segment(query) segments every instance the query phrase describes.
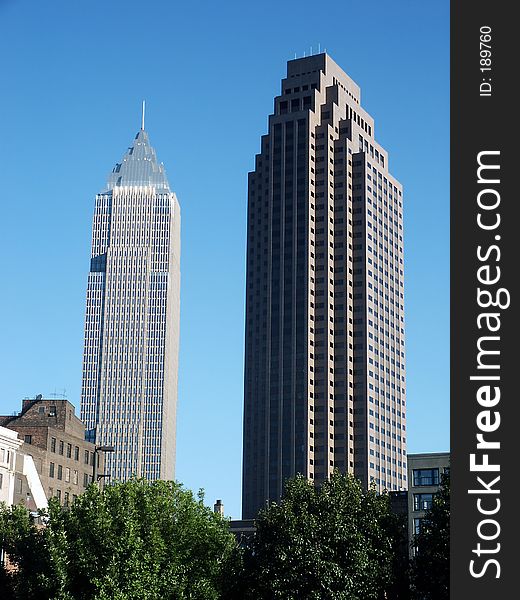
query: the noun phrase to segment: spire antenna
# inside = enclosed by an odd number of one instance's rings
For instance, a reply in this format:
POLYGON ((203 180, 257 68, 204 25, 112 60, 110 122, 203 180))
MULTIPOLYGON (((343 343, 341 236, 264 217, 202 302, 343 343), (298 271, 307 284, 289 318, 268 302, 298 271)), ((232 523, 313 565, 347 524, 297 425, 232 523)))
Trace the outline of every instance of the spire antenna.
POLYGON ((145 126, 145 100, 143 100, 142 103, 142 121, 141 128, 144 132, 145 126))

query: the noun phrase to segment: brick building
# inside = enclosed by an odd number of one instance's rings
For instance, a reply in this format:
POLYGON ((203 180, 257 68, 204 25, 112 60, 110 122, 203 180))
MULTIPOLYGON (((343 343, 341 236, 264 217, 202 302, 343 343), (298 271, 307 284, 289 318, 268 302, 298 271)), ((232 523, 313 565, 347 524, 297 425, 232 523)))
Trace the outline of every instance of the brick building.
MULTIPOLYGON (((17 415, 0 417, 0 425, 17 432, 23 442, 19 452, 32 457, 47 498, 57 497, 61 503, 66 505, 83 492, 92 480, 95 454, 97 455, 97 474, 104 473, 104 456, 102 452, 95 453, 95 445, 85 440, 85 425, 75 414, 74 406, 67 400, 47 399, 38 396, 31 400, 23 400, 21 412, 17 415)), ((25 490, 17 490, 22 497, 25 490)))

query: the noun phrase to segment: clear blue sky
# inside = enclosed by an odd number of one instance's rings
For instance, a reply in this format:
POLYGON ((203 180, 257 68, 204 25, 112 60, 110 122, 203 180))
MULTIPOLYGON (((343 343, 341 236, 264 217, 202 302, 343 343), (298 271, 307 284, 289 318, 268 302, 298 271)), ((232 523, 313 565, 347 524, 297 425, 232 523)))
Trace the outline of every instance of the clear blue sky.
POLYGON ((205 488, 209 504, 222 497, 228 515, 240 517, 243 378, 245 244, 247 171, 251 170, 288 60, 321 45, 362 88, 362 104, 375 119, 375 136, 389 152, 390 171, 403 183, 405 192, 405 243, 409 452, 441 451, 449 448, 449 1, 419 2, 412 0, 316 3, 305 0, 280 2, 190 2, 115 0, 74 1, 0 0, 0 49, 2 73, 0 157, 1 177, 0 413, 18 411, 23 397, 64 391, 79 410, 84 309, 94 197, 140 127, 140 100, 147 100, 147 130, 181 203, 182 217, 181 353, 178 416, 177 476, 189 489, 205 488))

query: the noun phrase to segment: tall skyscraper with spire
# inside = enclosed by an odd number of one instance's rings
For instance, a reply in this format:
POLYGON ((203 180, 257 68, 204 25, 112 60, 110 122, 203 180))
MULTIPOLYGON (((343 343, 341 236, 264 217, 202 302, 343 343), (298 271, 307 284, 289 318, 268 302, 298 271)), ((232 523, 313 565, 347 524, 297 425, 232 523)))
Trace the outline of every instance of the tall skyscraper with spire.
POLYGON ((318 483, 329 477, 335 468, 355 474, 366 487, 374 482, 378 489, 406 489, 406 459, 402 187, 389 171, 387 151, 375 140, 374 119, 360 106, 360 88, 327 54, 321 54, 289 61, 280 96, 276 96, 267 134, 263 136, 254 171, 249 174, 248 195, 243 486, 243 518, 253 518, 266 501, 279 499, 286 479, 300 473, 318 483))
POLYGON ((148 479, 173 479, 175 466, 176 420, 180 290, 180 208, 175 193, 171 191, 163 165, 159 163, 144 127, 144 104, 142 126, 131 146, 109 176, 106 189, 96 196, 93 224, 91 258, 87 289, 81 408, 81 416, 96 443, 102 445, 114 445, 115 452, 106 454, 106 472, 116 480, 125 480, 134 475, 148 479))

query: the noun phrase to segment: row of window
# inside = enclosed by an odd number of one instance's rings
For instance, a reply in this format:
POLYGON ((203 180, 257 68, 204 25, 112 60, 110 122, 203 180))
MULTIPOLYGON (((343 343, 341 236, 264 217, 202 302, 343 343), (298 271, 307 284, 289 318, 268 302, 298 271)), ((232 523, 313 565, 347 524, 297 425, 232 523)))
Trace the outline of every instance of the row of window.
MULTIPOLYGON (((79 485, 79 475, 78 470, 67 467, 64 468, 61 464, 56 465, 54 462, 50 462, 49 467, 49 478, 55 478, 60 481, 63 480, 67 483, 71 483, 75 485, 79 485)), ((83 487, 87 487, 92 480, 92 475, 87 473, 83 473, 83 487)))
POLYGON ((9 464, 10 462, 11 457, 11 453, 9 449, 2 447, 0 449, 0 462, 9 464))
POLYGON ((69 506, 71 502, 71 495, 72 497, 72 503, 77 499, 77 494, 70 494, 70 492, 66 491, 62 493, 62 490, 58 489, 54 492, 53 488, 49 488, 49 497, 55 496, 61 504, 62 502, 64 506, 69 506))
MULTIPOLYGON (((58 440, 52 436, 50 444, 50 452, 57 453, 62 456, 66 455, 65 456, 70 459, 74 456, 75 461, 80 461, 80 450, 79 446, 74 446, 74 453, 73 451, 73 447, 71 443, 66 443, 62 440, 58 440)), ((83 460, 85 465, 93 465, 94 457, 94 453, 84 449, 83 460)), ((30 441, 27 443, 31 443, 30 441)))

